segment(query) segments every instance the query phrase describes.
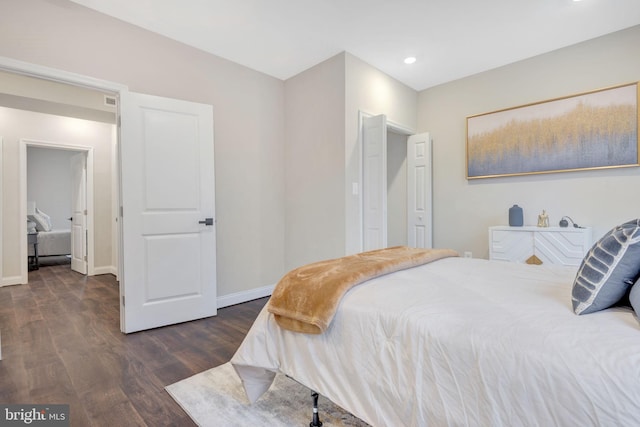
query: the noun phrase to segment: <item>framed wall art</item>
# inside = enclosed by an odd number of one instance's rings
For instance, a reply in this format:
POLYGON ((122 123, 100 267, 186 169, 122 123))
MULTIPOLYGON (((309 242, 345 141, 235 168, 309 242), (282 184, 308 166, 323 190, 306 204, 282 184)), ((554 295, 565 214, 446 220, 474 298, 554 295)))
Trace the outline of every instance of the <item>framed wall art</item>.
POLYGON ((638 106, 639 90, 638 83, 633 83, 482 114, 467 117, 467 179, 570 171, 605 168, 639 166, 638 136, 639 114, 638 106))

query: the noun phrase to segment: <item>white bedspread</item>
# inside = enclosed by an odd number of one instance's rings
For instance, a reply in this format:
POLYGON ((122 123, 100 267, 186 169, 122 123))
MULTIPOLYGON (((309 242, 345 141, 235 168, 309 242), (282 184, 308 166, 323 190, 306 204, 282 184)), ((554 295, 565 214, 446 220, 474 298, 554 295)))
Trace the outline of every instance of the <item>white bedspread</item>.
POLYGON ((576 267, 538 266, 464 258, 450 258, 371 280, 347 293, 328 331, 321 335, 306 335, 280 329, 267 311, 263 310, 232 360, 250 399, 256 399, 269 386, 274 370, 289 375, 375 426, 631 426, 640 423, 640 325, 630 309, 618 308, 582 316, 572 314, 570 294, 576 267))
MULTIPOLYGON (((71 229, 57 229, 59 230, 44 231, 38 232, 38 256, 67 255, 71 253, 71 229)), ((33 248, 29 245, 29 256, 33 255, 33 248)))

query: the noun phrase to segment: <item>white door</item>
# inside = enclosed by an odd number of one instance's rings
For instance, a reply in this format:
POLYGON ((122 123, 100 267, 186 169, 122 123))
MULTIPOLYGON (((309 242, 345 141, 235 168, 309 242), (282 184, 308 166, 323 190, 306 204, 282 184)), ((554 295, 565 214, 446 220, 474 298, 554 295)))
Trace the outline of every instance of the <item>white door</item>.
POLYGON ((410 136, 407 141, 407 228, 408 234, 407 238, 408 246, 422 248, 432 248, 432 180, 431 141, 428 133, 423 133, 410 136))
POLYGON ((121 96, 121 188, 122 265, 121 286, 121 329, 127 333, 217 315, 214 197, 213 106, 122 91, 121 96))
POLYGON ((71 229, 71 269, 82 274, 87 274, 87 179, 86 154, 83 152, 72 156, 70 161, 71 171, 71 183, 72 187, 71 202, 72 206, 71 229))
POLYGON ((362 190, 363 204, 363 250, 367 251, 387 247, 387 154, 386 139, 387 133, 386 116, 379 115, 371 117, 363 117, 363 186, 362 190))

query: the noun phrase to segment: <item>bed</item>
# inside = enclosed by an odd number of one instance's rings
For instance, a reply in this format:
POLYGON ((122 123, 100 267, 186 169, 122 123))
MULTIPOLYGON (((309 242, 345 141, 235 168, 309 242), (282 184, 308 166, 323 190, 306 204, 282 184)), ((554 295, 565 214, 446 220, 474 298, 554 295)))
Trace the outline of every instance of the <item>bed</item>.
MULTIPOLYGON (((38 251, 38 257, 67 255, 71 254, 71 230, 67 229, 56 229, 58 230, 40 231, 37 233, 38 251)), ((29 247, 29 256, 33 256, 33 248, 29 247)))
POLYGON ((343 297, 329 327, 322 334, 306 334, 283 329, 265 306, 231 361, 242 381, 249 400, 253 402, 268 388, 276 372, 289 376, 374 426, 513 426, 636 425, 640 419, 640 326, 632 308, 618 306, 579 316, 572 309, 572 290, 578 267, 521 264, 468 258, 449 257, 426 264, 376 277, 350 289, 343 297))
MULTIPOLYGON (((27 207, 27 233, 32 234, 37 233, 37 257, 67 255, 71 254, 71 229, 53 229, 51 218, 45 213, 35 206, 35 202, 28 202, 27 207)), ((28 256, 31 257, 35 256, 35 252, 34 247, 29 246, 28 251, 28 256)))

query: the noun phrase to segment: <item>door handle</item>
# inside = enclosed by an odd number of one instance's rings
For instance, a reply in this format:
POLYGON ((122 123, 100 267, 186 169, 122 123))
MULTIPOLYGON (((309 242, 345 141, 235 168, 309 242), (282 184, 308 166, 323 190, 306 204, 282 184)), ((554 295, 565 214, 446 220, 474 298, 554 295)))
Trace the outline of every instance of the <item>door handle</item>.
POLYGON ((199 221, 199 224, 203 224, 207 226, 213 226, 214 222, 213 218, 205 218, 205 220, 203 220, 199 221))

